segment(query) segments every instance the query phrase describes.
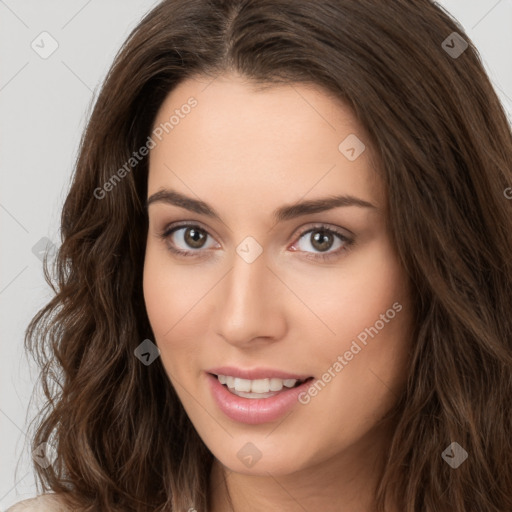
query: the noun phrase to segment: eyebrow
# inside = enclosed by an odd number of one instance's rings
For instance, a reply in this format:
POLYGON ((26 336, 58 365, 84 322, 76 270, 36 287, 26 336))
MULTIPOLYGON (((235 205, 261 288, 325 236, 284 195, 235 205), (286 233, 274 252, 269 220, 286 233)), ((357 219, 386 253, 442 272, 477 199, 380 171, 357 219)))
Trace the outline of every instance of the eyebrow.
MULTIPOLYGON (((273 212, 273 218, 275 222, 281 222, 305 215, 312 214, 340 207, 354 206, 365 208, 378 209, 375 205, 369 202, 350 195, 339 195, 298 202, 293 204, 280 207, 273 212)), ((211 206, 204 202, 187 196, 173 190, 163 189, 150 196, 146 202, 146 210, 150 204, 159 202, 176 206, 222 221, 219 215, 211 206)))

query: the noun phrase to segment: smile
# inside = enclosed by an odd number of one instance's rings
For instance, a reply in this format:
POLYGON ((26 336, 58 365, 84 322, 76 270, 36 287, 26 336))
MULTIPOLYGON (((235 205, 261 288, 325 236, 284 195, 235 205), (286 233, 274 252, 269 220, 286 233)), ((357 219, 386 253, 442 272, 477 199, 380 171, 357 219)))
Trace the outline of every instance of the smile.
POLYGON ((227 375, 217 375, 218 380, 221 384, 226 386, 230 392, 239 396, 247 398, 264 398, 273 396, 284 388, 292 388, 304 382, 304 380, 292 379, 283 379, 275 377, 270 378, 258 379, 253 380, 240 378, 227 375))
POLYGON ((260 424, 279 420, 283 416, 294 408, 297 404, 299 395, 309 387, 313 377, 298 379, 284 379, 277 377, 268 377, 257 379, 247 379, 230 375, 205 372, 210 391, 216 405, 223 414, 235 422, 249 424, 260 424))

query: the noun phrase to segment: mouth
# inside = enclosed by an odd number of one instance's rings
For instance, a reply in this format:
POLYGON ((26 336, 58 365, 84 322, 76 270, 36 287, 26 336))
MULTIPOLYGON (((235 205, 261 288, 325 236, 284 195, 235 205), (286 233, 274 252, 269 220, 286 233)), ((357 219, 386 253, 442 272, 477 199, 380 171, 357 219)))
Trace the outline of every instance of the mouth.
POLYGON ((255 425, 278 421, 297 407, 300 402, 300 396, 305 393, 312 384, 314 377, 306 377, 302 375, 294 375, 272 370, 245 371, 234 368, 229 369, 229 373, 236 373, 248 376, 256 376, 261 378, 255 379, 247 379, 230 375, 226 375, 228 368, 216 372, 209 371, 204 373, 209 390, 218 410, 231 420, 250 425, 255 425), (282 373, 280 377, 271 377, 276 374, 282 373))
POLYGON ((213 377, 217 379, 220 384, 232 394, 243 398, 254 399, 269 398, 297 387, 313 379, 315 377, 309 377, 302 379, 294 379, 292 378, 284 379, 277 377, 271 377, 259 379, 247 379, 221 374, 208 373, 213 377))

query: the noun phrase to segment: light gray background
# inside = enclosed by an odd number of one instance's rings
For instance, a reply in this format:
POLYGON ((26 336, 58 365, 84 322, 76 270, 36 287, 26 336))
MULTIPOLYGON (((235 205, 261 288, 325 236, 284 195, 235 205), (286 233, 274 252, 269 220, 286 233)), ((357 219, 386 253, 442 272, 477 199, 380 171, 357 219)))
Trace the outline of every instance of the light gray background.
MULTIPOLYGON (((27 423, 38 403, 28 410, 29 401, 38 371, 23 351, 24 330, 38 309, 49 300, 51 291, 44 281, 41 262, 31 250, 45 236, 58 246, 60 211, 68 188, 80 138, 98 89, 120 46, 144 14, 157 4, 157 0, 4 0, 0 0, 0 167, 1 171, 0 202, 1 250, 0 301, 2 340, 0 380, 0 512, 18 501, 37 495, 31 467, 31 456, 26 431, 27 423), (41 58, 30 46, 44 30, 58 42, 58 49, 46 59, 41 58)), ((459 20, 479 50, 487 70, 510 117, 512 110, 512 0, 444 0, 439 2, 459 20)))

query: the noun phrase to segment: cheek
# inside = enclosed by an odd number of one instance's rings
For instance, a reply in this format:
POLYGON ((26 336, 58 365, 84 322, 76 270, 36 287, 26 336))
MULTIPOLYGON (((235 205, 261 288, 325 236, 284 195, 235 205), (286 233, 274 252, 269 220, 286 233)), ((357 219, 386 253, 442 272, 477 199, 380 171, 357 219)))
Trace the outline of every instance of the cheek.
POLYGON ((157 338, 161 337, 170 326, 169 312, 174 311, 173 304, 169 304, 168 300, 172 300, 175 295, 171 292, 172 288, 169 285, 164 266, 158 257, 155 250, 151 248, 149 241, 145 257, 143 276, 143 287, 144 299, 149 320, 154 333, 157 338))
MULTIPOLYGON (((392 304, 399 302, 403 307, 408 302, 406 277, 386 236, 382 234, 373 238, 371 242, 350 254, 340 266, 327 269, 317 270, 313 278, 310 273, 301 276, 297 289, 302 296, 307 297, 307 303, 324 323, 322 342, 335 349, 343 348, 346 340, 350 346, 350 341, 367 328, 371 327, 378 321, 381 326, 380 315, 389 311, 389 316, 394 317, 389 323, 385 323, 384 331, 390 332, 398 324, 400 319, 407 316, 401 312, 397 314, 392 304)), ((312 316, 312 321, 319 321, 312 316)), ((320 338, 318 333, 315 338, 320 338)))
MULTIPOLYGON (((347 259, 347 265, 339 270, 339 277, 325 280, 322 293, 328 298, 317 311, 331 331, 318 340, 316 355, 316 368, 320 373, 319 378, 331 382, 324 387, 319 385, 321 395, 313 409, 323 403, 339 404, 360 418, 378 415, 387 409, 397 396, 406 377, 411 319, 409 292, 406 276, 385 236, 367 246, 351 259, 347 259), (336 377, 330 378, 329 371, 336 377)), ((309 300, 321 300, 313 297, 309 300)), ((344 419, 341 413, 339 421, 344 419)))
POLYGON ((213 287, 204 276, 198 276, 191 265, 171 265, 170 257, 165 250, 148 242, 144 265, 143 280, 143 290, 146 310, 155 338, 155 342, 160 349, 162 362, 168 373, 178 377, 190 361, 194 360, 199 352, 200 328, 205 325, 204 319, 197 316, 201 314, 200 299, 213 287))
POLYGON ((399 395, 406 377, 410 340, 411 314, 408 281, 387 240, 383 239, 368 246, 368 250, 361 251, 339 279, 330 283, 327 292, 332 299, 321 312, 335 335, 326 338, 322 344, 323 349, 317 352, 320 371, 327 372, 318 376, 320 380, 329 381, 326 385, 319 384, 318 398, 311 398, 310 417, 314 417, 327 407, 331 412, 334 425, 346 424, 346 414, 349 410, 355 437, 357 428, 368 421, 372 422, 386 412, 399 395))
POLYGON ((197 272, 195 277, 191 266, 180 266, 171 264, 170 256, 165 249, 157 246, 155 242, 148 242, 144 265, 143 280, 143 290, 147 313, 155 336, 161 340, 171 338, 170 334, 175 330, 174 326, 184 322, 189 322, 191 317, 195 313, 194 307, 208 288, 206 283, 193 282, 197 277, 197 272))

